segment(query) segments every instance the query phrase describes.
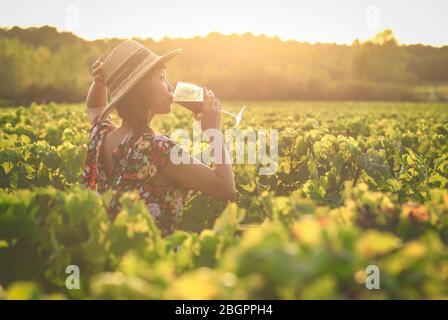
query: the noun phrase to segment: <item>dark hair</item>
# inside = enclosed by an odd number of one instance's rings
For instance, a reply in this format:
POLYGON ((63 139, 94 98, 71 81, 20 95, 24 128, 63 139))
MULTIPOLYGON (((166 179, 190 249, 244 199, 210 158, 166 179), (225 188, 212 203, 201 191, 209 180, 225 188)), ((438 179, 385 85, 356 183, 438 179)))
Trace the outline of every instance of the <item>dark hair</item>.
POLYGON ((137 134, 151 131, 146 115, 150 107, 148 100, 149 81, 153 75, 155 68, 147 73, 134 85, 132 89, 127 93, 115 104, 117 112, 124 123, 131 128, 132 132, 137 134))

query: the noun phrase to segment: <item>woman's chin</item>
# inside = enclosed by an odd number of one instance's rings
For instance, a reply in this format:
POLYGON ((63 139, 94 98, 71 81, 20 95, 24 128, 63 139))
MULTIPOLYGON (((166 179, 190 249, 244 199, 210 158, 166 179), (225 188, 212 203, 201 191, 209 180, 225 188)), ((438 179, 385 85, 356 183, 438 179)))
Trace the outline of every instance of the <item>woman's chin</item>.
POLYGON ((170 113, 171 111, 171 106, 169 106, 167 107, 162 109, 155 114, 157 114, 161 115, 170 113))

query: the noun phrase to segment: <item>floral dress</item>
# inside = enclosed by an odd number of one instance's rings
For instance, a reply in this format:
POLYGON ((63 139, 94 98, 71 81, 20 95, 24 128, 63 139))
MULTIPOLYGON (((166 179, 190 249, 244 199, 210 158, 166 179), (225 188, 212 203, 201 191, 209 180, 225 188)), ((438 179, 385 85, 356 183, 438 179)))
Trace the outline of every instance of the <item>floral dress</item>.
POLYGON ((88 146, 82 178, 82 185, 100 193, 112 188, 112 198, 108 208, 109 215, 112 220, 120 210, 119 199, 123 192, 137 190, 144 201, 148 210, 152 215, 161 231, 163 236, 170 234, 177 228, 181 220, 184 204, 193 193, 187 186, 179 183, 162 186, 154 184, 152 177, 170 161, 170 151, 177 144, 166 135, 152 132, 137 135, 132 133, 125 137, 115 149, 112 158, 112 178, 108 180, 101 160, 101 154, 104 138, 107 133, 117 128, 110 116, 100 122, 96 116, 89 134, 90 140, 88 146))

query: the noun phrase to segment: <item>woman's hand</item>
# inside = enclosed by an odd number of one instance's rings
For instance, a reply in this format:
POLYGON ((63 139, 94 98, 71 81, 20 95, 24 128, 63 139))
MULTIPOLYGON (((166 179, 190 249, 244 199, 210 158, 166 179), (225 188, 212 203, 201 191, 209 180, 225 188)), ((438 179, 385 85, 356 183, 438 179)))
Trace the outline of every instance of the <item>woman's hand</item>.
POLYGON ((221 120, 221 105, 219 99, 215 98, 215 96, 213 92, 205 87, 203 88, 204 94, 204 101, 202 111, 200 114, 195 114, 195 119, 201 122, 201 127, 203 131, 210 129, 216 129, 220 130, 221 120))
POLYGON ((103 63, 104 57, 102 54, 92 66, 91 69, 93 80, 89 89, 87 96, 86 104, 88 112, 89 117, 92 123, 96 115, 100 113, 103 108, 107 105, 107 87, 105 83, 103 71, 103 63))
POLYGON ((103 71, 103 67, 104 55, 101 55, 91 67, 91 71, 94 83, 100 84, 105 86, 106 85, 105 83, 103 71))

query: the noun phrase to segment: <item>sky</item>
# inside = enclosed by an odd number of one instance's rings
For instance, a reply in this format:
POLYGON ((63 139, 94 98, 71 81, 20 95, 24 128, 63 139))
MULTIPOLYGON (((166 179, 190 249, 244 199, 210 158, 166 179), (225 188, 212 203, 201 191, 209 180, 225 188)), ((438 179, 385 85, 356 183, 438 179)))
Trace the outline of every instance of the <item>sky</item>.
POLYGON ((355 39, 365 40, 372 37, 378 32, 388 28, 393 30, 400 43, 407 44, 421 43, 436 46, 448 45, 448 0, 307 0, 223 0, 219 1, 205 0, 139 0, 97 0, 93 1, 81 0, 16 0, 12 1, 0 0, 0 27, 18 26, 22 27, 50 25, 61 31, 70 31, 88 40, 111 37, 128 38, 135 36, 143 38, 151 37, 157 41, 166 36, 188 38, 196 36, 204 36, 214 31, 226 34, 251 32, 256 35, 278 36, 283 40, 292 39, 303 42, 333 42, 341 44, 350 44, 355 39))

